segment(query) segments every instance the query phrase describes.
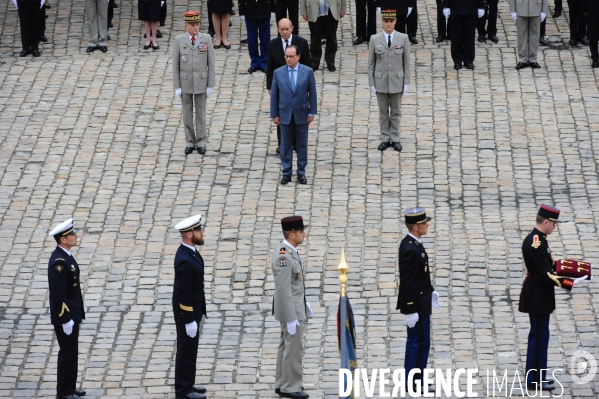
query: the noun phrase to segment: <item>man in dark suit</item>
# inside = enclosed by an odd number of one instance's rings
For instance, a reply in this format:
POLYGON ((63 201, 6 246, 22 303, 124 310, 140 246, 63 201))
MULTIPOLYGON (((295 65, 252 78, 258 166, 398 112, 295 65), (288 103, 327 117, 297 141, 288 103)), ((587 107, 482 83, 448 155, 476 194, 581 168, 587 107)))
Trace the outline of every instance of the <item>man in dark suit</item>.
POLYGON ((592 68, 599 68, 599 2, 592 0, 586 0, 581 4, 583 13, 587 18, 587 32, 589 43, 589 49, 591 54, 592 68))
POLYGON ((85 317, 84 306, 81 292, 80 279, 80 270, 70 250, 78 244, 76 231, 73 226, 73 218, 61 223, 49 232, 49 236, 53 236, 58 246, 52 253, 48 263, 48 278, 50 298, 50 311, 51 323, 54 328, 59 346, 59 350, 57 362, 57 399, 76 399, 85 395, 85 391, 76 389, 78 358, 78 346, 79 326, 85 317))
POLYGON ((587 20, 586 16, 582 12, 581 3, 586 0, 568 0, 569 9, 570 33, 570 40, 569 42, 570 46, 576 46, 578 42, 585 46, 589 44, 587 37, 586 28, 587 30, 587 20))
POLYGON ((201 387, 195 387, 196 364, 199 338, 199 326, 202 320, 202 316, 206 316, 206 305, 204 289, 204 260, 195 246, 204 244, 204 227, 201 222, 201 215, 195 215, 178 223, 175 227, 180 232, 182 242, 175 255, 174 268, 175 269, 172 305, 176 325, 177 339, 177 349, 175 363, 175 389, 177 398, 200 399, 205 399, 206 388, 201 387))
MULTIPOLYGON (((309 46, 307 40, 299 36, 292 34, 293 26, 289 19, 283 18, 278 23, 278 27, 279 37, 272 39, 268 45, 267 58, 266 80, 267 90, 271 94, 273 76, 276 69, 286 65, 285 54, 285 50, 288 46, 293 45, 298 46, 300 53, 300 63, 311 68, 311 60, 309 50, 309 46)), ((276 152, 280 153, 281 134, 280 129, 280 125, 277 125, 277 138, 278 144, 276 152)), ((295 149, 295 140, 293 146, 295 149)))
POLYGON ((418 39, 417 41, 416 37, 418 26, 418 18, 417 1, 415 0, 413 2, 412 9, 408 13, 406 17, 407 33, 409 40, 411 44, 418 44, 418 39))
MULTIPOLYGON (((396 309, 406 316, 406 324, 408 328, 404 365, 406 380, 410 370, 417 369, 424 370, 427 366, 428 357, 430 349, 430 316, 432 312, 432 307, 439 308, 439 296, 432 286, 430 276, 430 269, 428 256, 421 241, 421 237, 427 234, 430 218, 426 216, 425 208, 418 207, 409 209, 404 212, 404 218, 408 233, 401 242, 399 249, 399 267, 400 279, 398 300, 396 309)), ((420 390, 424 389, 422 382, 422 374, 418 373, 414 378, 414 387, 420 380, 420 390)), ((429 387, 428 392, 435 392, 429 387)))
MULTIPOLYGON (((381 0, 380 6, 382 10, 396 10, 396 20, 394 30, 400 32, 404 34, 407 32, 406 27, 408 16, 411 15, 416 4, 416 0, 381 0)), ((409 37, 410 42, 412 42, 411 37, 409 37)))
POLYGON ((536 225, 532 232, 524 239, 522 246, 523 258, 527 271, 520 295, 519 308, 520 312, 528 313, 531 326, 528 337, 527 357, 526 366, 527 386, 528 390, 554 390, 553 379, 546 377, 549 337, 549 322, 551 313, 555 310, 555 297, 554 286, 569 290, 583 282, 587 276, 574 280, 563 277, 556 276, 554 272, 554 260, 548 245, 547 236, 553 232, 558 221, 560 210, 556 208, 543 204, 539 209, 536 220, 536 225))
POLYGON ((288 184, 291 180, 293 156, 292 142, 294 135, 296 139, 297 163, 297 179, 300 184, 308 184, 305 174, 308 158, 308 128, 317 112, 317 95, 314 74, 312 69, 299 63, 300 51, 296 45, 291 45, 284 51, 287 65, 279 68, 274 72, 270 100, 270 115, 274 123, 281 126, 282 149, 281 153, 282 173, 281 184, 288 184))
POLYGON ((250 0, 239 0, 239 13, 246 26, 247 34, 247 41, 251 64, 247 72, 252 73, 258 71, 266 72, 267 62, 267 51, 270 39, 270 28, 271 14, 274 14, 276 5, 275 0, 264 0, 260 1, 250 0))
POLYGON ((299 0, 276 0, 276 17, 277 23, 284 18, 288 18, 291 22, 293 29, 293 35, 298 35, 299 19, 299 0))
POLYGON ((475 56, 475 32, 477 24, 477 18, 482 18, 485 10, 485 0, 444 0, 443 5, 443 13, 447 19, 451 14, 451 53, 454 64, 456 70, 462 69, 462 62, 467 69, 474 69, 473 63, 475 56))
POLYGON ((359 45, 365 42, 368 43, 372 35, 376 34, 376 16, 377 0, 356 0, 356 38, 353 42, 354 45, 359 45))
POLYGON ((498 43, 497 32, 498 0, 487 0, 486 3, 485 12, 482 18, 479 18, 477 25, 478 36, 478 41, 482 43, 486 41, 487 37, 494 43, 498 43))
POLYGON ((40 0, 13 0, 13 4, 17 7, 20 22, 20 26, 22 45, 22 50, 19 56, 24 57, 31 54, 35 57, 39 57, 40 55, 39 49, 40 33, 40 20, 42 13, 40 9, 43 5, 43 1, 40 5, 40 0))
POLYGON ((443 12, 443 0, 436 0, 437 10, 436 8, 437 24, 437 31, 438 35, 435 40, 436 43, 440 43, 449 39, 449 36, 451 20, 450 18, 446 18, 443 12))

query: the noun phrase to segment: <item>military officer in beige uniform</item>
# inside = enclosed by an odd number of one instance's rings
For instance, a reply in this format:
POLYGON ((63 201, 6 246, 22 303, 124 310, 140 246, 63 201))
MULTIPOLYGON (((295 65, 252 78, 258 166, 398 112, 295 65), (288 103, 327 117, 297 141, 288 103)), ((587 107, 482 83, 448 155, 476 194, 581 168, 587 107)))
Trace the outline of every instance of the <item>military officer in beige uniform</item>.
POLYGON ((539 45, 540 25, 545 19, 548 12, 548 0, 509 0, 511 16, 517 24, 517 36, 519 61, 516 67, 518 70, 526 67, 530 67, 534 69, 541 68, 537 61, 537 56, 539 45))
POLYGON ((312 309, 305 299, 305 285, 301 259, 298 252, 297 247, 304 242, 306 236, 302 216, 291 216, 281 219, 282 228, 285 239, 276 247, 271 259, 275 286, 275 291, 273 301, 273 313, 276 320, 280 321, 281 327, 280 343, 278 349, 275 385, 275 392, 283 397, 307 399, 309 395, 302 391, 302 371, 303 349, 302 335, 306 316, 312 316, 312 309))
POLYGON ((196 11, 185 12, 185 27, 187 32, 176 37, 173 49, 173 81, 176 99, 180 97, 182 101, 184 126, 187 145, 185 151, 186 155, 191 154, 195 148, 201 154, 205 154, 206 140, 206 100, 211 96, 215 82, 215 62, 211 37, 207 34, 199 33, 200 12, 196 11), (193 115, 194 104, 195 105, 196 127, 194 134, 193 115))
POLYGON ((371 90, 377 97, 379 108, 379 119, 381 135, 381 143, 378 148, 381 152, 392 146, 399 153, 403 148, 399 142, 399 135, 401 114, 400 110, 401 98, 407 90, 410 80, 410 46, 408 36, 394 30, 396 18, 396 10, 390 10, 384 9, 382 13, 382 19, 383 31, 373 36, 370 41, 368 60, 368 79, 371 90))

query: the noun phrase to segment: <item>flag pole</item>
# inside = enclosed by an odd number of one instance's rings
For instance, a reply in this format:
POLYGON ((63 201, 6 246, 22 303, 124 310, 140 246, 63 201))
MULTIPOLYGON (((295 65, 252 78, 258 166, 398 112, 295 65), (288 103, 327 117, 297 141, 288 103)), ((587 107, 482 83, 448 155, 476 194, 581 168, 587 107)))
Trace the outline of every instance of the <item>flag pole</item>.
POLYGON ((346 274, 349 268, 346 261, 344 252, 344 248, 342 248, 342 252, 340 261, 338 267, 339 272, 340 274, 339 279, 341 286, 341 297, 346 297, 346 283, 348 279, 346 274))

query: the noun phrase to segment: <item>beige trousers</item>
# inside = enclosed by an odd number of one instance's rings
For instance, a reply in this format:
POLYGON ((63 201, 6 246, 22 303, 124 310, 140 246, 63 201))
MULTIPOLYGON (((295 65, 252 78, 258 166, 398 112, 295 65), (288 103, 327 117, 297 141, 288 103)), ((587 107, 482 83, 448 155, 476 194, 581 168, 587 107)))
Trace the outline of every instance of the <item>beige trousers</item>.
POLYGON ((183 118, 187 147, 206 147, 206 103, 207 97, 205 93, 201 94, 182 94, 181 96, 183 112, 183 118), (196 127, 194 134, 193 114, 195 104, 196 127))
POLYGON ((517 20, 517 37, 519 61, 525 63, 537 61, 537 55, 539 47, 540 25, 540 16, 530 17, 523 17, 518 15, 517 20))
POLYGON ((377 92, 377 97, 379 109, 379 119, 381 138, 381 142, 399 142, 399 134, 401 115, 400 104, 401 106, 401 97, 402 93, 383 93, 377 92))
POLYGON ((279 388, 281 392, 290 393, 301 391, 303 383, 302 379, 303 369, 303 343, 302 338, 303 336, 304 322, 300 320, 300 325, 298 326, 294 335, 290 335, 287 331, 287 326, 286 322, 280 322, 281 328, 280 343, 278 349, 275 384, 275 389, 279 388))
POLYGON ((85 9, 87 18, 89 25, 89 46, 107 46, 107 25, 108 5, 108 1, 104 0, 85 0, 85 9))

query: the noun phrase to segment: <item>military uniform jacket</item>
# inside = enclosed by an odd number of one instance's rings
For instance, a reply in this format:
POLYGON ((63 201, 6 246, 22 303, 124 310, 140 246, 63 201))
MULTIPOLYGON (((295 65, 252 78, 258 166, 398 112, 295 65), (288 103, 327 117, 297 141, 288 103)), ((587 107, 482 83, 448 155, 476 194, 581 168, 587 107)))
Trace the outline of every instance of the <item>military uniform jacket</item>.
POLYGON ((516 12, 517 16, 528 17, 535 17, 540 16, 541 12, 548 13, 548 0, 509 0, 510 12, 516 12))
POLYGON ((239 0, 238 4, 239 6, 239 16, 245 16, 246 19, 250 20, 271 19, 271 13, 274 13, 276 10, 276 0, 239 0))
POLYGON ((545 234, 535 228, 524 240, 522 246, 523 257, 527 272, 520 295, 519 310, 521 312, 535 314, 551 314, 555 309, 555 296, 554 287, 557 286, 569 290, 572 288, 572 280, 567 278, 556 276, 554 272, 554 261, 545 234))
POLYGON ((304 279, 301 260, 297 252, 283 240, 276 248, 272 255, 271 262, 275 285, 275 291, 273 299, 273 313, 276 320, 284 322, 291 322, 295 320, 302 321, 306 319, 305 290, 304 279))
POLYGON ((368 65, 368 77, 369 87, 374 86, 379 93, 402 93, 405 85, 410 84, 410 46, 408 36, 402 33, 394 31, 391 48, 389 48, 384 31, 372 36, 369 46, 368 65))
POLYGON ((449 8, 451 15, 477 15, 478 9, 485 9, 485 0, 443 0, 443 8, 449 8))
MULTIPOLYGON (((319 9, 319 0, 300 0, 300 15, 308 15, 308 22, 314 22, 318 19, 319 9)), ((346 14, 347 0, 329 0, 329 10, 332 16, 337 20, 341 19, 340 14, 342 13, 346 14)))
POLYGON ((195 321, 199 324, 202 319, 202 315, 206 315, 206 305, 204 289, 204 262, 202 257, 198 251, 194 251, 184 245, 180 245, 175 256, 175 268, 174 285, 172 301, 172 306, 176 324, 186 324, 195 321))
POLYGON ((399 248, 399 263, 400 279, 398 300, 396 309, 400 310, 402 314, 410 314, 417 313, 421 316, 430 316, 432 312, 432 293, 434 289, 431 283, 430 274, 430 269, 428 256, 422 244, 409 235, 407 235, 402 241, 399 248))
POLYGON ((215 63, 212 40, 208 34, 198 33, 195 44, 193 47, 188 32, 176 37, 173 47, 173 84, 175 90, 180 88, 183 94, 200 94, 205 93, 207 87, 214 87, 215 83, 215 63))
POLYGON ((85 317, 83 302, 80 284, 80 270, 77 263, 74 258, 61 248, 57 247, 52 253, 48 265, 48 277, 50 297, 50 305, 51 323, 55 325, 64 324, 71 320, 76 324, 80 324, 85 317))

